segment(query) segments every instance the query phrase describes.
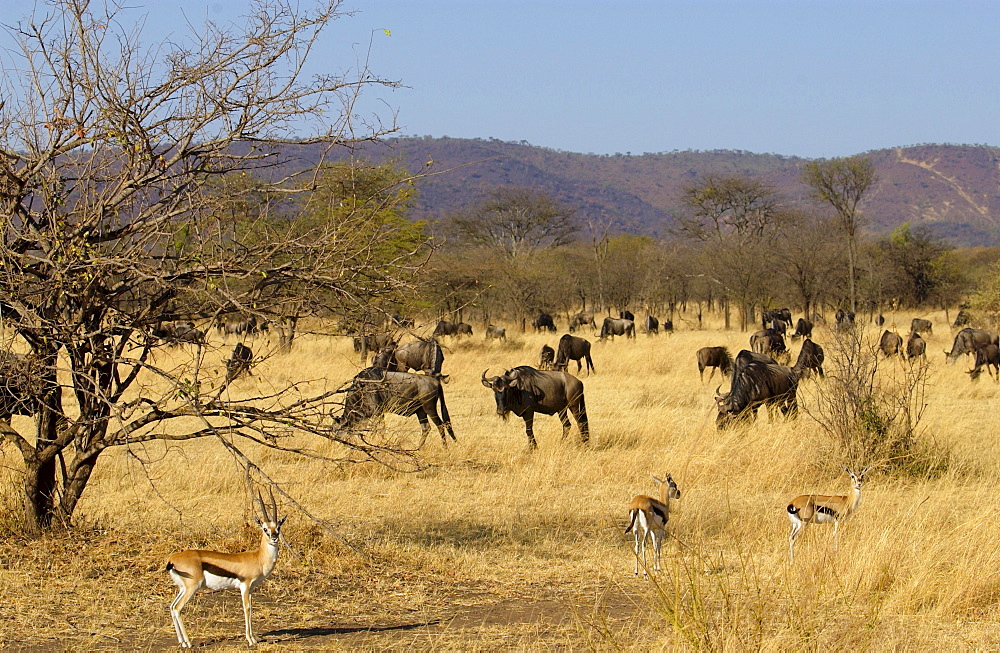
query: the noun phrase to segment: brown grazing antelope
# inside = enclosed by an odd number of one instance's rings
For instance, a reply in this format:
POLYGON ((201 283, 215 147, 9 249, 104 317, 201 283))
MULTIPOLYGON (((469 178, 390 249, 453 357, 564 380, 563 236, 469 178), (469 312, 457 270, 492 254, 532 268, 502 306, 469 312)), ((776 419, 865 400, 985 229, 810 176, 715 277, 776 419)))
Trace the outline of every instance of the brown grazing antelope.
POLYGON ((680 491, 670 475, 666 474, 664 480, 652 475, 653 480, 660 488, 660 500, 644 495, 639 495, 633 498, 629 505, 630 521, 628 527, 624 530, 626 534, 634 529, 636 566, 635 575, 639 575, 639 559, 641 547, 643 574, 648 577, 646 562, 646 539, 651 536, 654 549, 654 571, 660 571, 660 556, 662 540, 666 534, 666 528, 669 517, 669 499, 680 499, 680 491))
POLYGON ((794 545, 805 526, 811 523, 833 523, 835 539, 840 521, 848 518, 859 508, 861 500, 861 489, 865 474, 871 467, 867 467, 858 475, 844 467, 845 471, 851 476, 852 486, 848 495, 801 495, 794 498, 787 506, 787 511, 791 524, 791 532, 789 538, 790 561, 794 561, 794 545))
POLYGON ((272 490, 270 516, 259 493, 254 499, 264 519, 255 516, 255 520, 262 532, 260 545, 257 550, 238 553, 229 553, 201 550, 186 550, 169 556, 166 569, 180 590, 169 608, 179 644, 183 649, 192 647, 179 613, 189 601, 203 587, 211 590, 240 589, 245 620, 245 635, 249 645, 254 646, 258 641, 253 635, 251 623, 251 594, 272 572, 277 561, 281 527, 288 515, 278 520, 275 500, 272 490))

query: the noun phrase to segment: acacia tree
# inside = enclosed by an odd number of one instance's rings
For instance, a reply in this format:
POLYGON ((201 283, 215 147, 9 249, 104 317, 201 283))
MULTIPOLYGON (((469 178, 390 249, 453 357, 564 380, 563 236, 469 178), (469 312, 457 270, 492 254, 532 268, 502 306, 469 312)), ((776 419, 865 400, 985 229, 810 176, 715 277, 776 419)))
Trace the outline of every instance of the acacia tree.
POLYGON ((809 186, 814 197, 820 201, 831 205, 835 210, 840 227, 847 239, 848 263, 848 276, 851 310, 857 311, 857 289, 858 234, 862 223, 862 216, 859 210, 859 205, 868 191, 877 182, 877 176, 873 165, 867 157, 855 156, 810 162, 803 168, 802 180, 809 186))
POLYGON ((306 434, 337 440, 352 448, 346 455, 382 459, 395 453, 357 437, 341 438, 327 420, 332 392, 309 394, 299 385, 275 389, 268 402, 230 401, 221 375, 212 376, 209 347, 199 343, 183 363, 169 370, 155 364, 156 328, 164 319, 202 321, 232 311, 274 319, 289 303, 304 302, 342 312, 411 281, 419 263, 407 252, 397 252, 373 265, 368 253, 380 249, 386 230, 369 228, 371 212, 351 209, 324 223, 294 212, 277 221, 275 214, 289 202, 265 202, 237 229, 213 181, 226 176, 261 173, 269 193, 290 196, 313 187, 315 175, 280 175, 292 169, 281 153, 289 144, 337 144, 381 135, 382 129, 355 137, 350 106, 364 86, 386 83, 362 67, 349 77, 306 77, 302 67, 322 29, 339 16, 337 0, 306 10, 287 0, 254 0, 244 24, 222 27, 209 23, 186 39, 144 46, 121 8, 80 0, 54 0, 47 15, 35 15, 8 28, 21 50, 7 53, 0 123, 0 214, 4 221, 0 251, 0 303, 5 325, 28 352, 26 358, 5 357, 7 371, 29 369, 31 382, 2 385, 4 410, 35 415, 30 432, 0 420, 3 439, 19 451, 24 461, 24 489, 29 521, 40 528, 71 517, 101 454, 109 448, 154 440, 179 441, 214 435, 245 465, 252 464, 236 445, 244 441, 287 450, 289 438, 306 434))
MULTIPOLYGON (((752 318, 754 303, 763 301, 767 293, 769 274, 767 263, 781 212, 777 192, 770 185, 742 176, 728 176, 710 175, 684 188, 682 199, 686 212, 679 217, 681 234, 704 243, 705 265, 724 290, 728 298, 736 301, 740 309, 741 329, 745 331, 752 318)), ((726 326, 729 326, 728 305, 726 311, 726 326)))

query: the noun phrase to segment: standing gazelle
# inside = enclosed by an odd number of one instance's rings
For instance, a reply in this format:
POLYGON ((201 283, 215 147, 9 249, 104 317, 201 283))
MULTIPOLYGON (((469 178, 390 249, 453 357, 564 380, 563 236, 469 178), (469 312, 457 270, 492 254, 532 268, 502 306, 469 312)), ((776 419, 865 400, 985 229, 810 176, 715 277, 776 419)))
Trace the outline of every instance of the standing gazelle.
POLYGON ((666 474, 664 480, 652 475, 653 480, 660 488, 660 500, 644 495, 639 495, 633 498, 629 505, 630 521, 625 531, 626 535, 634 528, 636 565, 635 574, 639 574, 639 557, 641 548, 643 575, 648 576, 646 565, 646 541, 648 536, 652 538, 654 550, 654 571, 660 571, 660 555, 662 539, 666 534, 666 529, 669 516, 669 502, 671 498, 680 499, 680 491, 670 475, 666 474))
POLYGON ((865 474, 871 467, 867 467, 858 474, 851 472, 845 465, 844 470, 850 475, 852 486, 848 495, 801 495, 794 498, 787 506, 787 511, 791 524, 791 532, 789 538, 790 561, 794 561, 794 545, 805 526, 811 523, 834 523, 834 539, 836 536, 840 521, 848 518, 859 508, 861 501, 861 489, 865 474))
POLYGON ((206 587, 210 590, 239 589, 241 593, 245 620, 245 636, 251 646, 258 642, 252 634, 251 618, 251 592, 270 575, 277 561, 281 527, 287 516, 278 520, 276 503, 272 490, 271 495, 271 513, 269 514, 259 493, 254 499, 264 519, 255 516, 255 520, 262 532, 260 545, 257 550, 238 553, 229 553, 201 550, 188 550, 172 554, 168 560, 166 569, 179 588, 179 592, 169 608, 180 647, 190 648, 191 644, 181 619, 180 612, 189 600, 200 590, 206 587))

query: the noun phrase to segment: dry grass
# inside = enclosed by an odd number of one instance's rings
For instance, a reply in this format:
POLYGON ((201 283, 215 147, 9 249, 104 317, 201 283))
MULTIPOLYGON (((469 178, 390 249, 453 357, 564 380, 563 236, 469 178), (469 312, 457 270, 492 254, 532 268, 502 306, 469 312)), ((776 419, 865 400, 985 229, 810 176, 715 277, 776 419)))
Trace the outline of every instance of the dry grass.
MULTIPOLYGON (((693 352, 701 346, 727 344, 734 353, 744 346, 746 334, 708 330, 594 345, 596 375, 584 378, 594 441, 586 448, 574 437, 563 440, 555 417, 536 419, 537 453, 528 452, 521 420, 499 421, 479 374, 534 362, 543 341, 554 345, 556 336, 516 335, 507 345, 474 340, 454 345, 446 355, 447 399, 459 441, 445 450, 434 434, 423 450, 428 469, 407 475, 365 465, 331 466, 256 450, 254 454, 290 492, 358 549, 352 550, 296 513, 285 527, 292 554, 284 550, 275 573, 256 595, 255 626, 267 641, 259 649, 485 649, 622 648, 907 649, 1000 647, 999 453, 995 441, 998 385, 987 377, 971 384, 961 363, 945 367, 941 350, 951 343, 942 315, 936 315, 925 434, 952 452, 948 472, 932 480, 869 475, 862 509, 842 527, 836 550, 828 527, 810 527, 799 543, 795 566, 788 566, 786 502, 804 490, 838 494, 848 488, 835 448, 807 414, 792 422, 769 423, 765 413, 755 425, 722 433, 715 430, 711 385, 699 383, 693 352), (624 508, 633 494, 653 492, 649 474, 671 472, 684 494, 671 517, 672 540, 664 546, 663 573, 652 582, 635 578, 624 508)), ((6 647, 69 649, 164 648, 175 642, 166 607, 174 590, 162 568, 167 555, 178 548, 205 547, 236 550, 256 544, 239 471, 219 443, 207 440, 168 447, 159 444, 107 454, 80 506, 73 530, 30 541, 9 535, 0 546, 0 639, 6 647)), ((309 336, 288 356, 272 358, 232 391, 247 394, 288 380, 314 379, 314 387, 337 386, 358 367, 348 341, 309 336)), ((193 641, 225 649, 243 648, 242 617, 237 594, 201 594, 184 613, 193 641)), ((17 453, 6 450, 6 515, 16 498, 17 453)), ((389 416, 385 424, 415 439, 420 432, 416 420, 389 416)), ((802 394, 805 405, 815 398, 815 381, 806 381, 802 394)))

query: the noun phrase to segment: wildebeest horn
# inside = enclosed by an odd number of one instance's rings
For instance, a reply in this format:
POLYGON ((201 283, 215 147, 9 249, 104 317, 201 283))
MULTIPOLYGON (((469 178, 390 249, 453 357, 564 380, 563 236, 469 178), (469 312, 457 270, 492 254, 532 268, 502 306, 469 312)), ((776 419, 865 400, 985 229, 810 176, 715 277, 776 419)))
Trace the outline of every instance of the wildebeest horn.
POLYGON ((487 379, 486 374, 488 370, 488 367, 482 374, 481 380, 483 385, 487 387, 492 388, 492 384, 490 380, 487 379))

